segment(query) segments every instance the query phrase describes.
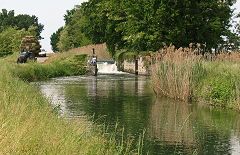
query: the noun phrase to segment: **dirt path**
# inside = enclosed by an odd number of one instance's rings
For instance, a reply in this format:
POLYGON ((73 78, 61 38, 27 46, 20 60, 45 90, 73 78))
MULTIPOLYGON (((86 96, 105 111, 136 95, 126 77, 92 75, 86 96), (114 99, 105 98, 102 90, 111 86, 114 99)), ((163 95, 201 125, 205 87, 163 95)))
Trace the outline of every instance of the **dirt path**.
POLYGON ((39 63, 43 63, 49 58, 47 57, 37 57, 37 62, 39 63))

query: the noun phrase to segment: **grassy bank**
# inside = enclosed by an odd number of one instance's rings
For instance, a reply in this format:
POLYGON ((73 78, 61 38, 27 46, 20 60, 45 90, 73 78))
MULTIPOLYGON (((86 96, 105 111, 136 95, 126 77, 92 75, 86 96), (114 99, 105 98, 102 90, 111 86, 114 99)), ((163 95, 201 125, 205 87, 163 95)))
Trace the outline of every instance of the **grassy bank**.
POLYGON ((240 66, 239 62, 225 61, 221 61, 217 60, 212 62, 207 61, 203 62, 203 67, 205 68, 206 72, 205 77, 204 75, 201 79, 201 83, 199 83, 196 92, 195 96, 201 101, 206 102, 212 105, 217 106, 226 107, 235 109, 240 110, 240 76, 239 74, 240 70, 240 66))
POLYGON ((59 57, 52 60, 47 63, 41 64, 33 62, 18 65, 14 63, 10 62, 12 65, 9 69, 10 72, 12 72, 14 77, 18 77, 23 80, 26 81, 32 81, 43 80, 48 79, 53 77, 66 76, 82 75, 87 72, 87 68, 85 67, 87 63, 86 62, 87 55, 73 55, 69 57, 59 57))
POLYGON ((12 63, 15 59, 7 58, 4 60, 0 60, 0 68, 1 72, 0 81, 0 106, 0 120, 1 124, 0 133, 0 154, 111 154, 130 154, 129 147, 124 147, 124 144, 119 144, 115 141, 114 136, 106 134, 104 130, 96 126, 95 124, 84 119, 79 119, 71 120, 70 122, 58 116, 45 98, 41 94, 38 89, 30 85, 26 81, 40 80, 56 76, 77 75, 85 73, 85 69, 83 66, 84 56, 75 56, 68 59, 58 60, 48 64, 39 64, 31 63, 19 65, 12 63))
POLYGON ((239 83, 240 78, 239 74, 240 68, 240 63, 232 58, 239 58, 236 55, 230 56, 226 54, 222 54, 217 57, 212 61, 207 60, 200 56, 193 55, 192 49, 186 48, 175 49, 174 47, 170 47, 165 49, 158 53, 154 57, 154 62, 152 66, 152 76, 153 88, 158 96, 162 96, 161 95, 185 101, 190 101, 194 100, 206 104, 210 104, 214 106, 218 106, 231 108, 235 109, 240 110, 240 81, 239 83))

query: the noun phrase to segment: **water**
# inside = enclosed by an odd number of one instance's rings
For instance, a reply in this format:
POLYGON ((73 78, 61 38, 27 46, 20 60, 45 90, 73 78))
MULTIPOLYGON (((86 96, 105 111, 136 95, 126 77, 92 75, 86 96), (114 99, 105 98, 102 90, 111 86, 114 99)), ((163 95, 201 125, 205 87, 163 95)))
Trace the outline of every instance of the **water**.
MULTIPOLYGON (((95 121, 100 124, 104 123, 109 125, 109 132, 113 132, 117 121, 120 128, 124 127, 124 138, 129 137, 133 137, 137 141, 140 135, 145 132, 143 141, 144 145, 143 150, 143 154, 161 154, 165 155, 172 154, 207 154, 211 155, 218 154, 240 154, 240 117, 238 113, 230 110, 216 109, 202 106, 204 105, 188 104, 165 98, 156 99, 153 94, 150 87, 149 81, 147 77, 138 77, 131 75, 100 75, 96 77, 89 77, 85 76, 79 77, 57 78, 50 81, 40 83, 40 89, 52 102, 55 106, 59 105, 63 115, 67 117, 77 117, 92 116, 95 121)), ((121 129, 118 134, 121 135, 121 129)))
POLYGON ((98 70, 98 74, 126 74, 126 73, 119 71, 118 72, 117 66, 115 62, 98 62, 97 65, 98 70))

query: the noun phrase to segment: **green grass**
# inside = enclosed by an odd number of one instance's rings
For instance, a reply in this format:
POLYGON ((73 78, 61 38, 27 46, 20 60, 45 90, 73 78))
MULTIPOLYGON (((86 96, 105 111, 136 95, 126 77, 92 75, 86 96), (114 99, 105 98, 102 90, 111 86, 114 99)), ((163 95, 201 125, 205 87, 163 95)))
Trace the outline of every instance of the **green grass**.
POLYGON ((240 100, 239 101, 240 93, 239 95, 240 87, 239 83, 240 77, 239 73, 240 69, 240 65, 238 62, 220 61, 216 61, 212 62, 203 62, 204 68, 206 69, 206 73, 204 77, 202 79, 197 92, 196 91, 196 95, 199 98, 203 99, 212 105, 217 106, 226 107, 235 109, 240 110, 239 108, 240 100))
POLYGON ((68 58, 56 60, 50 63, 45 64, 41 64, 32 62, 25 64, 13 64, 13 67, 11 68, 10 69, 13 74, 14 77, 18 77, 23 80, 26 81, 32 81, 43 80, 48 79, 53 77, 66 76, 82 75, 87 72, 87 68, 86 67, 85 68, 87 55, 76 55, 68 58))
POLYGON ((53 108, 45 98, 41 94, 38 89, 28 83, 28 81, 42 80, 47 78, 59 76, 78 75, 84 74, 86 70, 83 65, 85 60, 84 56, 74 56, 67 59, 61 60, 55 60, 54 62, 47 64, 42 64, 30 63, 18 65, 14 63, 14 58, 0 59, 0 68, 1 72, 0 81, 0 121, 1 125, 0 130, 0 154, 92 154, 96 155, 101 154, 134 154, 130 150, 130 145, 127 141, 126 144, 118 143, 113 135, 106 134, 106 131, 92 122, 82 118, 76 118, 70 121, 60 117, 55 113, 53 108))

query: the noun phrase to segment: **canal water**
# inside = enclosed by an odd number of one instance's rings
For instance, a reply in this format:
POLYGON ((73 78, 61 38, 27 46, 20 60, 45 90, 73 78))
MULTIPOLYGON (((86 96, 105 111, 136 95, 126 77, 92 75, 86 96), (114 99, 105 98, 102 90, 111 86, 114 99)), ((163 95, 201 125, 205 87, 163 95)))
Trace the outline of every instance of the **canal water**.
POLYGON ((152 91, 149 79, 145 77, 121 74, 123 75, 100 75, 96 77, 92 76, 84 76, 57 78, 44 82, 38 83, 43 94, 48 97, 52 104, 59 107, 62 114, 67 117, 91 117, 96 122, 100 124, 105 124, 109 127, 109 132, 115 131, 116 123, 119 129, 119 135, 125 139, 132 137, 138 142, 139 137, 142 137, 143 147, 143 154, 155 155, 160 154, 166 155, 171 154, 207 154, 211 155, 240 154, 240 115, 236 112, 229 110, 217 109, 195 104, 188 104, 166 98, 156 98, 152 91))

